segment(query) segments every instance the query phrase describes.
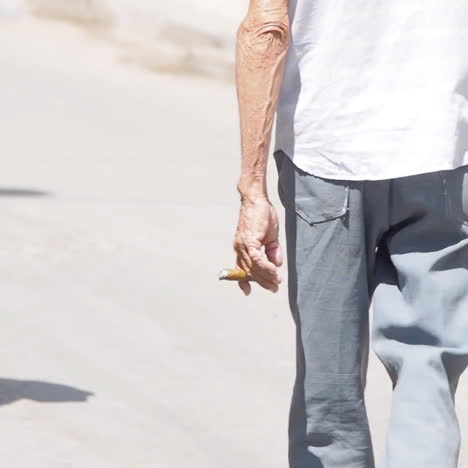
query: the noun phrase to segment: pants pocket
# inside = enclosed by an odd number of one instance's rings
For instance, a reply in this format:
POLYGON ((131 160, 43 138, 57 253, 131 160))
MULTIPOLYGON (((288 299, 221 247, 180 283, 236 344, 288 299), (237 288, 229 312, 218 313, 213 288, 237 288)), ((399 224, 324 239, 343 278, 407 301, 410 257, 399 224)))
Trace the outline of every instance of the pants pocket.
POLYGON ((468 225, 468 166, 463 166, 453 170, 443 171, 440 173, 442 178, 445 199, 446 213, 449 218, 460 222, 463 224, 468 225))
POLYGON ((348 181, 328 179, 324 179, 305 172, 298 168, 286 154, 280 150, 274 153, 279 175, 278 184, 278 190, 280 198, 285 208, 293 209, 304 221, 311 225, 321 223, 341 217, 347 213, 348 209, 350 185, 348 181))

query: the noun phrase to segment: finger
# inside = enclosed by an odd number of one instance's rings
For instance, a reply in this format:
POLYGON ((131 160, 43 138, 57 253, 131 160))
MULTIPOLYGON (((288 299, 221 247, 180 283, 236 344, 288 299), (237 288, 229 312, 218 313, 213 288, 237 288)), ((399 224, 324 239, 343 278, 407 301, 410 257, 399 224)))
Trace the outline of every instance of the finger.
MULTIPOLYGON (((240 288, 246 296, 250 295, 251 291, 251 286, 249 282, 247 281, 239 281, 238 284, 240 288)), ((236 260, 236 266, 245 270, 250 276, 250 273, 246 268, 245 262, 244 262, 239 254, 238 253, 236 260)))
MULTIPOLYGON (((268 278, 264 276, 260 270, 254 268, 249 272, 249 276, 251 276, 252 280, 256 282, 262 287, 273 292, 277 292, 278 288, 277 284, 272 281, 268 278)), ((239 282, 239 286, 244 292, 244 294, 247 289, 250 295, 251 289, 251 285, 247 282, 239 282), (242 283, 247 283, 248 289, 246 286, 242 283)), ((248 268, 244 261, 239 254, 237 257, 237 266, 244 269, 248 268)))
POLYGON ((275 266, 279 267, 282 265, 283 261, 282 254, 282 250, 279 242, 278 239, 277 239, 265 245, 265 253, 267 257, 275 266))
POLYGON ((266 282, 276 284, 278 284, 277 280, 277 276, 274 274, 270 274, 263 269, 258 265, 255 262, 252 266, 252 269, 250 275, 255 279, 259 279, 259 278, 266 282))
POLYGON ((271 266, 273 270, 269 275, 263 269, 258 266, 258 259, 264 256, 262 252, 254 248, 246 249, 243 245, 238 251, 239 253, 237 257, 237 264, 247 272, 251 276, 253 281, 257 282, 263 288, 274 292, 278 292, 278 285, 281 280, 276 272, 276 268, 272 263, 271 266))
POLYGON ((273 272, 273 274, 267 271, 260 266, 254 262, 250 275, 254 280, 263 286, 264 288, 272 290, 276 290, 281 281, 281 279, 277 273, 273 272))
POLYGON ((253 273, 252 275, 252 279, 263 288, 270 291, 275 292, 277 292, 279 288, 277 283, 267 280, 261 276, 257 274, 253 273))
POLYGON ((275 292, 278 290, 278 283, 277 283, 264 275, 262 271, 254 266, 250 274, 252 281, 254 281, 262 287, 262 288, 275 292))
POLYGON ((248 251, 252 264, 251 270, 253 275, 258 275, 266 280, 274 283, 278 285, 281 281, 277 268, 267 257, 264 253, 259 250, 253 248, 249 248, 248 251))
POLYGON ((249 274, 251 269, 252 263, 252 261, 249 255, 246 247, 244 243, 240 242, 236 242, 235 249, 237 256, 238 265, 242 268, 249 274))
POLYGON ((251 276, 251 271, 249 265, 243 258, 239 253, 236 258, 236 266, 241 269, 242 269, 246 272, 249 277, 251 276))
POLYGON ((244 295, 249 296, 251 292, 251 286, 249 282, 243 281, 239 281, 241 282, 238 282, 240 289, 243 291, 244 295))

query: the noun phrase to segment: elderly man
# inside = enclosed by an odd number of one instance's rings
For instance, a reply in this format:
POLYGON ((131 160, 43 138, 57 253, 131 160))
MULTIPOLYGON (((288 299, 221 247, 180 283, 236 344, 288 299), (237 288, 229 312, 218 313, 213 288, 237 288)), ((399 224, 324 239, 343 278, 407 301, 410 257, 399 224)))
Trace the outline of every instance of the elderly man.
MULTIPOLYGON (((281 250, 278 239, 278 217, 268 198, 265 176, 274 114, 278 112, 275 159, 279 175, 279 194, 285 208, 290 308, 297 327, 297 373, 290 414, 289 457, 291 468, 372 468, 374 463, 364 399, 369 341, 369 304, 373 299, 372 345, 393 382, 394 393, 384 466, 388 468, 456 468, 459 450, 460 433, 454 407, 454 396, 460 376, 468 363, 468 5, 467 0, 353 0, 250 0, 249 10, 238 31, 237 80, 242 140, 242 165, 238 187, 241 197, 239 221, 234 244, 238 264, 261 286, 276 293, 280 282, 281 250)), ((249 281, 239 283, 246 295, 252 290, 249 281)))

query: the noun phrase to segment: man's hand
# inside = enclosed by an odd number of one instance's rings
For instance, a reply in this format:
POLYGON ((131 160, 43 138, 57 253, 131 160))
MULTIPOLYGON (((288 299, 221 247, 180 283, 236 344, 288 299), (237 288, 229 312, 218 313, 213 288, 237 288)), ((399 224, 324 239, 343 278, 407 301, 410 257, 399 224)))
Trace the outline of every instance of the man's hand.
MULTIPOLYGON (((240 209, 239 220, 234 243, 234 249, 237 255, 237 266, 243 269, 259 284, 264 288, 276 293, 281 280, 277 267, 282 266, 282 254, 278 238, 279 232, 279 224, 276 212, 267 197, 259 197, 252 201, 242 200, 240 209)), ((251 291, 250 283, 243 281, 238 283, 245 295, 249 295, 251 291)))
MULTIPOLYGON (((240 119, 242 156, 241 173, 238 188, 241 198, 241 204, 239 220, 234 246, 237 256, 237 266, 245 270, 251 278, 266 289, 276 292, 281 280, 277 269, 282 263, 281 251, 278 240, 278 219, 275 211, 267 197, 266 170, 272 130, 289 42, 289 27, 288 0, 249 0, 249 8, 246 16, 239 28, 237 36, 236 79, 240 119)), ((247 296, 252 289, 248 281, 238 283, 247 296)))

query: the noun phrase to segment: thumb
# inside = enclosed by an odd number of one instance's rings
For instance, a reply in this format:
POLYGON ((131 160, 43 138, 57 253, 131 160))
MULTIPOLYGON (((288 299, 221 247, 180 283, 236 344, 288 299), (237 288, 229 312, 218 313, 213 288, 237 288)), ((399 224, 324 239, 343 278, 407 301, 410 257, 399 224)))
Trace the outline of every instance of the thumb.
POLYGON ((282 250, 278 239, 274 239, 276 240, 272 241, 265 245, 265 253, 267 257, 275 266, 279 267, 282 265, 283 261, 282 254, 282 250))

